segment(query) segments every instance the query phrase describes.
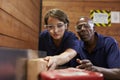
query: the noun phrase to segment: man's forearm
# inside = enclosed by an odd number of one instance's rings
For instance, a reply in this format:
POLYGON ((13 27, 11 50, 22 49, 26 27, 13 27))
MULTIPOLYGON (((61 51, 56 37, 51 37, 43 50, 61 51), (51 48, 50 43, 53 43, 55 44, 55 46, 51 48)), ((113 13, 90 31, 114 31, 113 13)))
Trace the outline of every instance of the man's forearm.
POLYGON ((100 73, 104 73, 103 74, 106 79, 115 79, 113 80, 117 79, 120 79, 120 68, 107 69, 107 68, 96 67, 97 71, 102 72, 100 73))

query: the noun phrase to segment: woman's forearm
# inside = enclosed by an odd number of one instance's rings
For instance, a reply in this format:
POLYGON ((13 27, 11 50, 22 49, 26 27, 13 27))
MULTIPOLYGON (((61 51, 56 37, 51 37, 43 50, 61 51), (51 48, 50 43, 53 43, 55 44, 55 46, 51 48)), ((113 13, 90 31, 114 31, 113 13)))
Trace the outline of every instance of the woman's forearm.
POLYGON ((57 56, 57 65, 62 65, 68 62, 74 57, 77 55, 76 51, 72 49, 67 49, 66 51, 57 56))

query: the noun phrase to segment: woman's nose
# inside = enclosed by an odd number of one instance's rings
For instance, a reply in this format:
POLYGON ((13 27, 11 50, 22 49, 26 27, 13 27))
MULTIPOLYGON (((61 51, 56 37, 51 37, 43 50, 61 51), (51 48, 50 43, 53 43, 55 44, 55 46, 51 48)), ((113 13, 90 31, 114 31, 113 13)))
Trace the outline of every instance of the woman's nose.
POLYGON ((58 29, 56 25, 54 28, 54 32, 58 32, 58 29))

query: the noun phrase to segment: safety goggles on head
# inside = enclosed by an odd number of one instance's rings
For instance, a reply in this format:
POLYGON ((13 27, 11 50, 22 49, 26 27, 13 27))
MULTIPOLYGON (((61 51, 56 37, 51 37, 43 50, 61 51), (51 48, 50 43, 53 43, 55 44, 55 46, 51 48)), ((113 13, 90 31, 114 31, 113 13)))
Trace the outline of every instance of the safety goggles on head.
POLYGON ((89 29, 89 28, 93 29, 94 25, 94 24, 89 21, 88 23, 86 22, 82 22, 75 26, 76 31, 80 31, 84 28, 85 29, 89 29))
POLYGON ((86 29, 90 28, 90 25, 86 23, 81 23, 83 24, 79 24, 75 26, 75 28, 77 31, 82 30, 83 27, 86 29))

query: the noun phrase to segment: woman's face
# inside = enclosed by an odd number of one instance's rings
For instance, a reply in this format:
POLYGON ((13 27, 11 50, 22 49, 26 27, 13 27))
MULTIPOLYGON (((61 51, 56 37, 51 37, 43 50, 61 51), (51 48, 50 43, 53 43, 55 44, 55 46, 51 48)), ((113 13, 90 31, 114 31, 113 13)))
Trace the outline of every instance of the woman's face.
POLYGON ((53 39, 57 40, 62 39, 63 36, 66 29, 67 29, 67 25, 63 22, 57 19, 58 18, 49 17, 48 20, 48 25, 46 25, 46 27, 53 39))

